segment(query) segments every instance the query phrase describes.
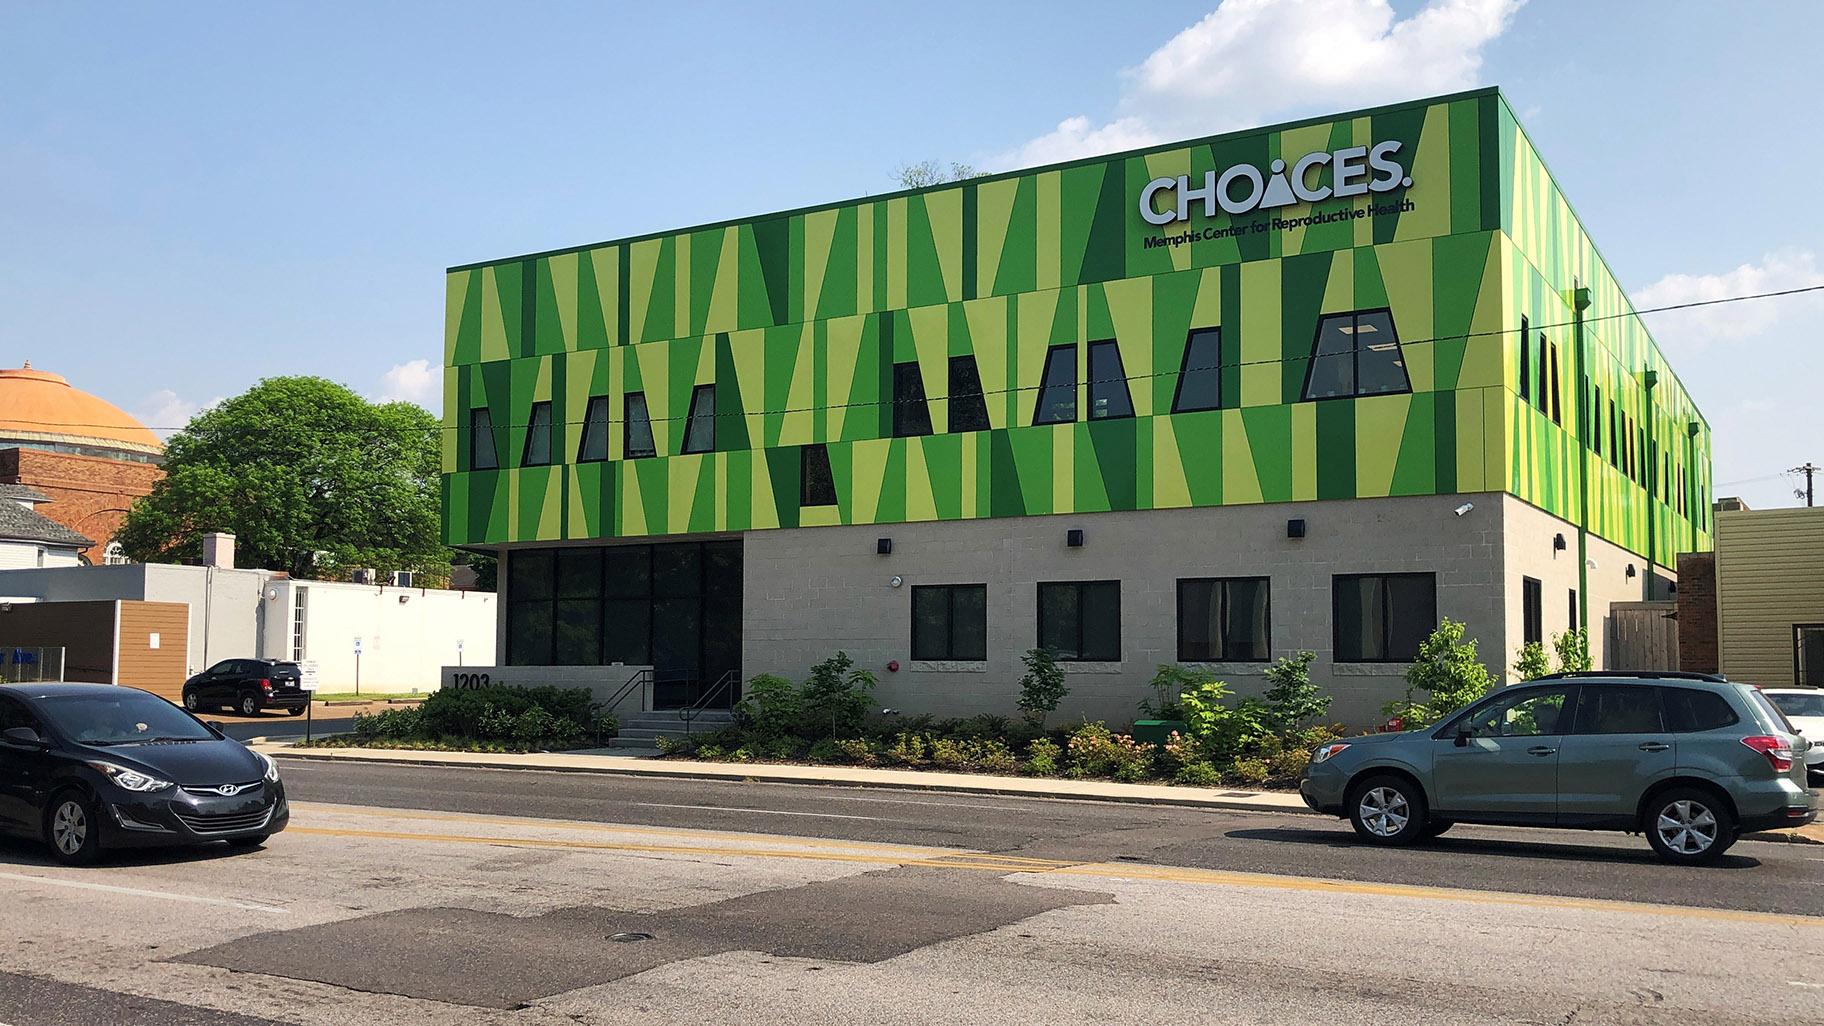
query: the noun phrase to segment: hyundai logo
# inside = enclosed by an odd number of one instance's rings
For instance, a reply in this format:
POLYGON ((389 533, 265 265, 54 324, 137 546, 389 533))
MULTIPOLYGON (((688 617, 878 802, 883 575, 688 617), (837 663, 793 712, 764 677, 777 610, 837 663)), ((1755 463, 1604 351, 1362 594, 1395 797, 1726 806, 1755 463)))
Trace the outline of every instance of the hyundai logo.
POLYGON ((226 784, 215 787, 214 791, 223 796, 235 796, 243 790, 243 785, 235 784, 226 784))

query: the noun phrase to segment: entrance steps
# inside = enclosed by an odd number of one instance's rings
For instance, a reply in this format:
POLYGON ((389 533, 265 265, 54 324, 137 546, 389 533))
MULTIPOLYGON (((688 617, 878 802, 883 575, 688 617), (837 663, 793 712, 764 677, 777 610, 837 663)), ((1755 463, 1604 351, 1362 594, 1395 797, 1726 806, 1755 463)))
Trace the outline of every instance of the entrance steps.
POLYGON ((611 747, 622 748, 656 749, 660 738, 682 739, 689 734, 711 732, 722 729, 733 722, 732 713, 727 710, 706 710, 698 710, 690 721, 685 721, 676 710, 645 711, 628 715, 622 718, 620 732, 610 743, 611 747))

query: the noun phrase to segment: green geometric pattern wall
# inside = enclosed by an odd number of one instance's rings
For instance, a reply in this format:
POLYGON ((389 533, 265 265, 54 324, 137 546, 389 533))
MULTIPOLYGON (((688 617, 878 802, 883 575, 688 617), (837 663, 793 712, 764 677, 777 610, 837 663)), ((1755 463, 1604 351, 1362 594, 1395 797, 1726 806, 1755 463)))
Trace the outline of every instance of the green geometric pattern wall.
MULTIPOLYGON (((1525 162, 1503 100, 1486 91, 971 182, 452 270, 448 278, 444 455, 447 541, 471 546, 804 526, 1504 490, 1564 515, 1558 443, 1517 408, 1516 312, 1535 302, 1543 325, 1552 274, 1588 265, 1572 260, 1544 269, 1516 222, 1512 167, 1525 162), (1140 217, 1137 198, 1151 180, 1279 161, 1395 140, 1410 188, 1153 226, 1140 217), (1320 314, 1386 308, 1398 333, 1411 393, 1305 401, 1304 389, 1320 314), (1034 426, 1034 408, 1048 348, 1075 342, 1078 383, 1088 381, 1088 342, 1117 341, 1135 416, 1034 426), (1219 410, 1171 413, 1189 331, 1221 328, 1219 410), (950 357, 973 356, 989 410, 987 430, 947 433, 950 357), (916 363, 936 434, 892 438, 893 366, 916 363), (800 506, 800 445, 827 444, 838 502, 800 506), (715 451, 682 455, 686 412, 696 385, 715 384, 715 451), (623 458, 623 395, 645 394, 658 455, 623 458), (577 461, 589 398, 605 395, 612 414, 607 461, 577 461), (552 402, 554 465, 521 466, 531 405, 552 402), (472 470, 467 425, 474 409, 490 411, 501 470, 472 470)), ((1616 486, 1591 521, 1626 544, 1625 489, 1616 486)), ((1650 339, 1603 335, 1620 360, 1656 353, 1650 339)), ((1333 188, 1331 167, 1318 166, 1305 184, 1333 188)))

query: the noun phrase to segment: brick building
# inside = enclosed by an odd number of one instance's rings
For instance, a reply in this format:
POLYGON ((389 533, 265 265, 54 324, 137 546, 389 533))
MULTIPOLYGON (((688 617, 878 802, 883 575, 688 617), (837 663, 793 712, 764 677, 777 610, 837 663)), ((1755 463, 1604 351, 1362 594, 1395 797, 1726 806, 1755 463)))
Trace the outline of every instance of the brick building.
POLYGON ((42 513, 94 543, 82 553, 91 564, 121 559, 112 541, 134 499, 148 494, 161 475, 162 445, 154 434, 115 405, 74 388, 59 375, 31 368, 29 362, 20 369, 0 369, 0 485, 24 485, 49 497, 42 513))

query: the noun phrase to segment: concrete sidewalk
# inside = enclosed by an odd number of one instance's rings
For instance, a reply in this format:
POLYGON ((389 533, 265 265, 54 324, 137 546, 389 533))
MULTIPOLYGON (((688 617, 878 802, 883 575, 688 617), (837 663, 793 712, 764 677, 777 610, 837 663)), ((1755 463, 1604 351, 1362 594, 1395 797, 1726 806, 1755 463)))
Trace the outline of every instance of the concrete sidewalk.
MULTIPOLYGON (((257 751, 291 758, 418 765, 437 764, 477 768, 513 769, 695 779, 749 781, 957 792, 1016 797, 1139 803, 1243 811, 1312 814, 1296 793, 1111 782, 829 765, 708 762, 616 755, 611 748, 560 753, 494 754, 354 748, 298 748, 280 741, 252 745, 257 751)), ((1746 835, 1755 840, 1824 844, 1824 822, 1799 828, 1746 835)))
POLYGON ((1160 804, 1236 810, 1310 813, 1297 794, 1098 781, 825 765, 706 762, 606 754, 612 750, 525 754, 487 754, 380 749, 324 748, 297 749, 280 741, 253 746, 266 754, 292 758, 422 765, 426 764, 720 780, 755 781, 977 793, 1004 796, 1160 804))

